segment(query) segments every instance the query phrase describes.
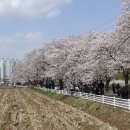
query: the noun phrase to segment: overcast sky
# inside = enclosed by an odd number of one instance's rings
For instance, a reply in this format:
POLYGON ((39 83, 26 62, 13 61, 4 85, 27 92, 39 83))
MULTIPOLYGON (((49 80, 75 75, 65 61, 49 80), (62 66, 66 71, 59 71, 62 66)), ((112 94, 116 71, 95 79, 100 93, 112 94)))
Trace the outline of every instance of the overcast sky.
POLYGON ((108 31, 112 29, 115 22, 116 18, 119 14, 121 9, 121 0, 0 0, 0 58, 23 58, 24 54, 35 48, 43 47, 46 42, 53 39, 63 37, 70 35, 76 35, 86 33, 91 30, 102 31, 108 31))

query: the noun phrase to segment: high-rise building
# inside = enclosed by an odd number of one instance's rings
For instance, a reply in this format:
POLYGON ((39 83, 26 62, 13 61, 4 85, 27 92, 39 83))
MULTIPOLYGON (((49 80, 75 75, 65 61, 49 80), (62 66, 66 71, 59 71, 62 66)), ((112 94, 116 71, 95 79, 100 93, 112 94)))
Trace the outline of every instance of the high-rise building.
POLYGON ((8 59, 0 59, 0 80, 3 81, 8 81, 13 73, 14 73, 15 69, 16 66, 19 61, 18 60, 10 59, 12 60, 8 59))

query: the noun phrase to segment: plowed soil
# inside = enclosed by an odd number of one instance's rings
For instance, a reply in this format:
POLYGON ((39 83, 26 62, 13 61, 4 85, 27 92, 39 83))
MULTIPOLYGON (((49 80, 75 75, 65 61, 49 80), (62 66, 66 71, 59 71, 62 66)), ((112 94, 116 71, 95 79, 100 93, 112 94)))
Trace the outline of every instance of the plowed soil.
POLYGON ((53 100, 44 95, 41 94, 33 91, 29 89, 1 89, 0 92, 0 130, 118 130, 108 124, 101 121, 90 115, 83 112, 72 107, 55 100, 53 100))

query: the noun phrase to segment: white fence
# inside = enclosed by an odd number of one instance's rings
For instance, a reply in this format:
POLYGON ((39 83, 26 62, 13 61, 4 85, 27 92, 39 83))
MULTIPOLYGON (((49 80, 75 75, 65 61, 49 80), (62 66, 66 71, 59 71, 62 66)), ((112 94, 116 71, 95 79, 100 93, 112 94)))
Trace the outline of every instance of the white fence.
POLYGON ((101 95, 97 95, 88 93, 77 92, 73 91, 61 90, 50 89, 44 88, 38 88, 45 91, 49 91, 54 92, 60 94, 66 95, 70 95, 75 97, 79 97, 81 98, 90 100, 102 103, 116 107, 122 108, 130 110, 130 99, 124 99, 113 97, 101 95))
POLYGON ((17 88, 28 88, 28 86, 18 85, 14 86, 17 88))

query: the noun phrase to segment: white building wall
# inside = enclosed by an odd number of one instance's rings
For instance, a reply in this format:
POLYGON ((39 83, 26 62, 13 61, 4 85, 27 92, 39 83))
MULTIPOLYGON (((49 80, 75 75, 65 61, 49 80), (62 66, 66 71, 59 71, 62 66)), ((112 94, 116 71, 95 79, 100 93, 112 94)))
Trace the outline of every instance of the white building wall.
POLYGON ((9 80, 9 79, 13 73, 15 69, 17 61, 16 63, 16 60, 12 59, 13 60, 7 59, 0 59, 0 79, 1 81, 5 80, 9 80))
POLYGON ((1 69, 0 77, 2 81, 4 77, 4 60, 2 58, 0 61, 0 71, 1 69))
POLYGON ((8 58, 5 63, 6 72, 5 70, 6 74, 5 74, 7 79, 9 79, 10 75, 10 68, 11 70, 10 61, 8 58))

